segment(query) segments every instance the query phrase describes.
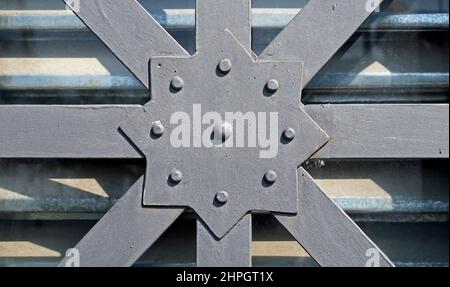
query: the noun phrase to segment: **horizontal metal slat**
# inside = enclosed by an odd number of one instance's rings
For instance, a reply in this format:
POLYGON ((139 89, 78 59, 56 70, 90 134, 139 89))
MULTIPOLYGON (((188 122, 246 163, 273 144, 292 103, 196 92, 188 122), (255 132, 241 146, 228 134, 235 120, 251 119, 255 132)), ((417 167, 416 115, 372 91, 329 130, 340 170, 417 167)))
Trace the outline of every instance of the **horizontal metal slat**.
POLYGON ((331 141, 313 157, 317 158, 449 158, 449 104, 423 105, 379 105, 375 104, 363 105, 306 105, 306 111, 331 137, 331 141))
MULTIPOLYGON (((72 248, 93 225, 95 221, 68 221, 58 222, 50 221, 36 222, 0 221, 0 266, 56 266, 62 255, 68 248, 72 248)), ((401 223, 367 223, 360 226, 373 240, 398 266, 448 266, 448 223, 419 224, 401 223)), ((252 253, 254 266, 315 266, 314 262, 302 248, 276 223, 265 216, 254 216, 252 253)), ((162 236, 160 240, 146 252, 136 264, 138 266, 195 266, 195 220, 180 219, 162 236)))
MULTIPOLYGON (((0 204, 0 219, 35 220, 98 219, 115 203, 144 172, 143 161, 103 160, 9 160, 2 159, 0 163, 0 204)), ((321 187, 339 206, 352 215, 354 219, 361 222, 376 221, 409 222, 440 222, 448 220, 449 201, 447 188, 448 184, 448 161, 442 160, 368 161, 310 160, 304 166, 321 187)))
MULTIPOLYGON (((411 88, 448 88, 449 80, 449 74, 437 72, 433 73, 367 73, 363 72, 358 74, 352 73, 331 73, 333 72, 320 75, 312 80, 307 87, 308 90, 320 90, 341 89, 345 90, 358 89, 372 89, 387 88, 392 89, 411 88)), ((17 75, 9 76, 5 75, 0 77, 0 86, 2 90, 21 90, 25 89, 42 90, 61 90, 65 89, 76 90, 130 90, 142 89, 142 85, 131 75, 42 75, 17 75)))
MULTIPOLYGON (((84 24, 75 17, 71 11, 61 10, 35 10, 25 11, 5 10, 0 12, 0 29, 9 30, 86 30, 84 24)), ((363 24, 360 31, 411 31, 448 30, 449 20, 448 13, 410 14, 375 13, 363 24)), ((286 9, 259 9, 253 9, 252 22, 252 28, 273 29, 279 29, 287 25, 297 14, 301 9, 286 8, 286 9)), ((195 13, 193 9, 165 9, 163 13, 153 13, 152 16, 164 27, 168 29, 193 29, 195 26, 195 13)))
MULTIPOLYGON (((369 105, 307 105, 306 109, 310 116, 331 136, 331 141, 314 156, 318 158, 449 158, 449 104, 385 105, 371 104, 369 105)), ((7 158, 142 158, 117 130, 125 117, 140 107, 138 106, 99 105, 85 106, 51 106, 1 105, 0 110, 0 147, 0 157, 7 158)))
POLYGON ((37 158, 142 158, 139 154, 118 131, 120 123, 140 106, 105 106, 101 105, 91 106, 16 106, 0 105, 0 153, 0 157, 37 158))

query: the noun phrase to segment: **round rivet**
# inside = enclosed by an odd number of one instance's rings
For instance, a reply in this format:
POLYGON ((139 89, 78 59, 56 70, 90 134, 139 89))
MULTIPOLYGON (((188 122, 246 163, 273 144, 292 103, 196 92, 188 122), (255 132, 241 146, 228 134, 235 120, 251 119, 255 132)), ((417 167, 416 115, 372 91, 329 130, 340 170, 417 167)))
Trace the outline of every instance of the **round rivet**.
POLYGON ((178 182, 182 181, 183 177, 183 173, 179 170, 174 169, 170 174, 170 179, 174 182, 178 183, 178 182))
POLYGON ((222 122, 215 125, 214 128, 213 133, 214 131, 214 139, 225 142, 225 141, 229 139, 233 133, 233 127, 230 123, 226 122, 222 122))
POLYGON ((152 124, 152 126, 151 131, 153 135, 158 136, 162 136, 164 134, 165 130, 164 126, 163 125, 160 121, 157 121, 152 124))
POLYGON ((220 192, 216 193, 215 200, 216 198, 217 202, 221 203, 222 204, 226 204, 224 203, 228 202, 229 196, 228 192, 224 191, 218 191, 220 192))
POLYGON ((274 183, 278 178, 278 176, 276 172, 272 170, 270 170, 265 173, 264 178, 268 183, 274 183))
POLYGON ((175 76, 171 81, 171 87, 176 90, 181 90, 184 86, 184 81, 181 77, 177 76, 175 76))
POLYGON ((277 91, 278 90, 280 86, 279 87, 279 82, 277 81, 278 80, 272 79, 267 82, 266 87, 269 91, 273 93, 277 91))
POLYGON ((292 128, 287 128, 283 133, 285 138, 289 140, 291 140, 295 138, 296 134, 295 130, 292 128))
POLYGON ((227 58, 220 60, 218 67, 219 69, 222 73, 227 73, 231 71, 232 65, 231 60, 227 58))

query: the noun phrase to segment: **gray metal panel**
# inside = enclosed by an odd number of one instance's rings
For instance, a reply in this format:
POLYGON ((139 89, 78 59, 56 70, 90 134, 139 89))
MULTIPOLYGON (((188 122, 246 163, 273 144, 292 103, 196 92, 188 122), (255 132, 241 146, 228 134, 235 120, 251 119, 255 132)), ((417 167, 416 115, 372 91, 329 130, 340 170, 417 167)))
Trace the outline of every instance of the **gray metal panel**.
MULTIPOLYGON (((150 85, 149 80, 148 62, 151 57, 157 55, 189 55, 150 15, 136 0, 127 0, 115 1, 113 6, 109 0, 78 0, 79 8, 75 13, 108 47, 141 82, 147 89, 150 85)), ((63 0, 69 4, 73 1, 63 0)))
POLYGON ((129 114, 135 111, 139 106, 44 106, 16 106, 0 105, 0 157, 7 158, 140 158, 139 154, 119 132, 118 128, 121 121, 129 114))
POLYGON ((304 74, 303 83, 305 87, 314 76, 348 39, 375 9, 382 1, 344 0, 322 0, 320 1, 309 1, 308 3, 289 24, 269 45, 261 54, 261 59, 275 59, 279 60, 284 59, 289 60, 296 59, 304 62, 304 74))
POLYGON ((198 0, 196 3, 196 37, 197 51, 204 49, 211 45, 215 45, 216 39, 225 29, 229 30, 239 41, 246 49, 251 50, 251 1, 249 0, 228 1, 220 0, 198 0))
MULTIPOLYGON (((122 130, 147 158, 146 180, 152 184, 145 186, 144 197, 144 205, 157 206, 190 206, 220 239, 246 213, 252 210, 258 210, 288 212, 297 212, 296 168, 327 142, 328 137, 299 106, 301 90, 301 62, 256 62, 251 55, 230 32, 226 30, 215 34, 210 44, 201 48, 195 56, 189 58, 163 57, 154 57, 151 61, 151 78, 156 84, 152 86, 152 99, 139 114, 134 115, 121 126, 122 130), (172 122, 173 112, 183 112, 195 118, 203 112, 213 111, 222 115, 230 111, 238 111, 242 114, 255 115, 255 122, 250 124, 248 128, 240 130, 239 122, 224 118, 235 126, 235 135, 226 142, 224 147, 197 145, 194 140, 189 146, 174 147, 172 138, 177 125, 172 122), (249 139, 251 126, 256 127, 256 116, 254 111, 268 115, 277 114, 276 125, 270 127, 277 134, 271 135, 278 146, 276 152, 268 158, 263 156, 258 148, 238 143, 240 139, 249 139), (167 177, 174 168, 184 173, 184 179, 178 184, 168 184, 167 177), (156 138, 149 134, 150 124, 160 122, 165 128, 165 134, 156 138), (230 198, 229 204, 219 205, 213 200, 216 193, 221 190, 228 191, 230 198), (223 59, 228 59, 233 65, 230 71, 223 76, 217 70, 218 63, 223 59), (174 77, 181 77, 185 83, 182 89, 175 92, 169 88, 174 77), (275 170, 278 176, 275 184, 269 184, 262 179, 268 170, 275 170), (295 130, 296 139, 284 141, 283 131, 289 127, 295 130), (279 89, 270 93, 266 87, 269 79, 278 79, 279 89), (193 103, 198 107, 195 113, 193 103), (197 168, 191 168, 194 161, 197 168)), ((204 121, 201 132, 210 134, 204 121)), ((194 125, 191 139, 197 138, 194 125)))
POLYGON ((379 265, 385 267, 393 265, 383 253, 364 233, 321 189, 315 182, 313 178, 302 168, 300 168, 298 180, 299 184, 299 213, 296 215, 275 215, 276 219, 284 226, 314 259, 320 266, 355 266, 364 267, 368 261, 369 252, 377 251, 379 258, 379 265))
MULTIPOLYGON (((161 208, 159 209, 142 207, 142 191, 145 178, 141 177, 128 191, 105 215, 84 237, 75 247, 79 251, 80 267, 88 267, 131 266, 161 235, 183 212, 184 208, 161 208)), ((59 266, 66 267, 66 263, 70 262, 70 257, 66 257, 61 262, 59 266)))
POLYGON ((218 239, 201 220, 197 220, 197 267, 251 267, 252 263, 251 256, 252 228, 252 217, 249 213, 241 219, 226 236, 221 239, 218 239))
POLYGON ((364 105, 359 105, 307 105, 305 109, 308 113, 331 137, 331 141, 313 157, 320 158, 449 158, 449 104, 414 105, 409 104, 401 105, 380 105, 376 104, 364 105))

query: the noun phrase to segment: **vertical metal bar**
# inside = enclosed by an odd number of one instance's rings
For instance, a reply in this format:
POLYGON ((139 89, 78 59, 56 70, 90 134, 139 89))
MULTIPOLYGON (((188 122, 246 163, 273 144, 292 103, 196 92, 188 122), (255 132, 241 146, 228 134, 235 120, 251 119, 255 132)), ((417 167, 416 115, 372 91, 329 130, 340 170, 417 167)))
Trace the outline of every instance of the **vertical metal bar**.
POLYGON ((230 267, 251 267, 251 251, 252 233, 251 214, 247 214, 221 239, 217 238, 200 219, 197 219, 197 266, 202 267, 206 266, 211 267, 221 267, 225 266, 230 267))
POLYGON ((251 46, 251 0, 197 0, 196 5, 196 31, 197 51, 200 50, 209 45, 214 45, 214 38, 226 29, 230 30, 233 35, 240 41, 243 46, 250 50, 251 46))

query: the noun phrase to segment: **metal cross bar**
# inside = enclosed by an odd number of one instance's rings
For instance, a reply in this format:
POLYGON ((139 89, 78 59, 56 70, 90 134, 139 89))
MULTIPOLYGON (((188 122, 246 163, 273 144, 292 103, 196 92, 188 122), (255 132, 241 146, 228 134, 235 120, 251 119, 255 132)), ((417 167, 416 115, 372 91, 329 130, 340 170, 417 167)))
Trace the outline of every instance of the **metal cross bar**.
POLYGON ((328 61, 377 7, 383 0, 321 0, 319 1, 309 1, 304 8, 298 14, 269 45, 261 54, 261 59, 299 59, 303 61, 305 68, 303 82, 305 87, 314 76, 328 61))
MULTIPOLYGON (((345 105, 330 104, 332 105, 307 105, 304 110, 331 136, 331 141, 313 157, 324 159, 355 158, 449 158, 449 104, 391 104, 345 105)), ((119 158, 138 159, 143 158, 118 131, 119 124, 127 117, 142 108, 134 105, 72 106, 46 106, 0 105, 0 157, 5 158, 119 158)))
MULTIPOLYGON (((131 266, 160 236, 183 212, 184 208, 142 208, 142 190, 145 178, 141 177, 127 192, 100 220, 84 237, 75 247, 79 251, 80 266, 85 267, 100 267, 131 266)), ((65 267, 68 258, 64 258, 59 265, 65 267)))
MULTIPOLYGON (((367 252, 377 254, 379 259, 374 265, 387 266, 393 265, 383 253, 320 188, 300 165, 311 156, 322 158, 448 157, 448 105, 347 105, 305 106, 300 102, 302 89, 365 20, 381 1, 345 0, 310 1, 258 58, 251 50, 250 0, 197 0, 197 53, 191 56, 170 37, 137 1, 81 0, 77 15, 111 50, 152 93, 152 100, 143 106, 0 106, 0 157, 73 158, 145 158, 147 163, 146 173, 93 228, 77 245, 82 266, 130 266, 151 246, 188 206, 197 213, 197 266, 251 266, 251 212, 257 211, 271 212, 321 266, 367 266, 367 252), (174 146, 170 139, 173 113, 181 112, 189 116, 194 104, 201 104, 208 112, 225 113, 231 111, 273 113, 277 115, 275 138, 280 150, 274 156, 266 158, 250 147, 223 148, 234 140, 234 124, 221 119, 206 127, 192 127, 207 135, 203 137, 210 146, 174 146)), ((248 128, 241 136, 246 137, 251 134, 248 128)), ((65 266, 68 260, 64 259, 60 265, 65 266)))
POLYGON ((302 246, 315 260, 320 266, 365 266, 367 259, 367 252, 376 252, 379 258, 378 265, 386 267, 394 265, 350 218, 347 214, 334 203, 320 188, 314 181, 314 180, 303 168, 299 168, 299 208, 300 212, 295 216, 275 215, 276 219, 287 229, 302 246))
MULTIPOLYGON (((78 0, 78 4, 77 8, 74 12, 86 25, 92 31, 96 34, 115 55, 142 83, 145 87, 149 88, 149 79, 148 62, 152 56, 161 55, 189 55, 159 24, 136 0, 124 0, 112 2, 108 0, 78 0)), ((68 4, 73 1, 63 0, 68 4)))

